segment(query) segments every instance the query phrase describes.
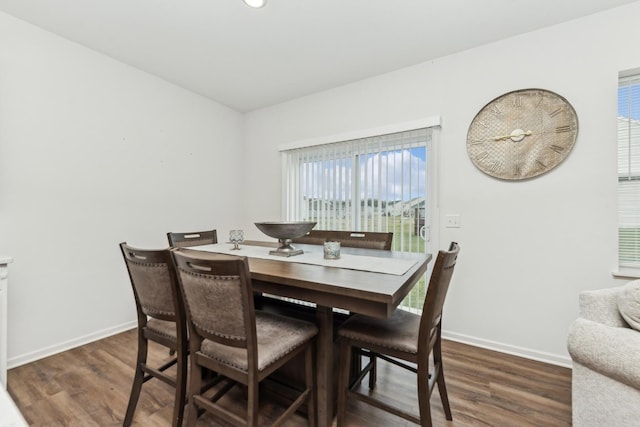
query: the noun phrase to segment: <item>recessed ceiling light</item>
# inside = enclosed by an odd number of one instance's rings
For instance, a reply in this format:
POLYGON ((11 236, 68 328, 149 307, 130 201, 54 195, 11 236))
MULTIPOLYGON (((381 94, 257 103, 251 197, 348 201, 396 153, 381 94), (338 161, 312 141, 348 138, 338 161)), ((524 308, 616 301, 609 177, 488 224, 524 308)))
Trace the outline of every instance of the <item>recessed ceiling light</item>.
POLYGON ((266 5, 266 0, 243 0, 247 5, 253 8, 260 8, 266 5))

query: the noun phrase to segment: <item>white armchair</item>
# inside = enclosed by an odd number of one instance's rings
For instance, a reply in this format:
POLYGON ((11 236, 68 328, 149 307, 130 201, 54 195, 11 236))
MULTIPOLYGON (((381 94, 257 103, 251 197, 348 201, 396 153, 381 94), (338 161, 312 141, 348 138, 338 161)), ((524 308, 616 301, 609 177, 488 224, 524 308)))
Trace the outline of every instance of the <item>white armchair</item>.
POLYGON ((640 332, 631 328, 621 315, 618 306, 618 297, 631 286, 640 286, 640 280, 621 287, 582 292, 579 297, 580 317, 571 325, 568 337, 568 349, 573 361, 572 384, 572 399, 573 425, 577 427, 586 426, 623 426, 640 425, 640 332))

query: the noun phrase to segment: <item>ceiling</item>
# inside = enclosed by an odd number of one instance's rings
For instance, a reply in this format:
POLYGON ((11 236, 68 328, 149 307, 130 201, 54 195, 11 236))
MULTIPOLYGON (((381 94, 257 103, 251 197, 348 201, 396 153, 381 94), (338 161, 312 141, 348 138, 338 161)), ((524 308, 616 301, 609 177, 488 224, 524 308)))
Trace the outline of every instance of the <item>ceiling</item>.
POLYGON ((630 0, 269 0, 265 8, 251 9, 239 0, 0 0, 0 10, 116 59, 219 102, 241 112, 246 112, 430 60, 477 46, 636 1, 630 0))

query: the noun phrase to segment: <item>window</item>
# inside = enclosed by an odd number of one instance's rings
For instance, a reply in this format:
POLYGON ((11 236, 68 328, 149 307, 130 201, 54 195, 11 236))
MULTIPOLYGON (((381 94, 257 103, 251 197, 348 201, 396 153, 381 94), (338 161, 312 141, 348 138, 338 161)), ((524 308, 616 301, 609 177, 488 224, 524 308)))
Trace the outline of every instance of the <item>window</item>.
MULTIPOLYGON (((393 251, 422 252, 430 251, 432 207, 434 199, 432 141, 434 129, 429 127, 294 149, 284 150, 284 194, 286 220, 317 221, 316 229, 337 230, 394 232, 393 251)), ((426 282, 424 277, 402 304, 406 308, 419 310, 423 304, 426 282)))
POLYGON ((640 71, 632 75, 622 75, 619 80, 618 99, 618 186, 619 264, 620 268, 640 268, 640 71))

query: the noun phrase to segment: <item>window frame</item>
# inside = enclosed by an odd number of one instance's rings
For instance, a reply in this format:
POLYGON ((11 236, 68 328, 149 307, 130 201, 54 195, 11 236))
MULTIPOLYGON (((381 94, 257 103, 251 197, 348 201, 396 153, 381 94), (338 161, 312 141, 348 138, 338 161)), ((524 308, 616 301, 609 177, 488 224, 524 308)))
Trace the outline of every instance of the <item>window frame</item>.
POLYGON ((381 135, 404 132, 424 128, 432 128, 431 147, 431 154, 428 158, 427 168, 428 174, 427 187, 425 191, 432 196, 427 199, 427 203, 425 207, 431 214, 430 220, 429 241, 428 249, 433 253, 439 249, 439 204, 439 160, 439 143, 441 127, 441 116, 430 116, 421 119, 405 122, 401 122, 373 128, 358 129, 347 132, 294 141, 286 144, 282 144, 277 148, 281 155, 281 170, 282 174, 281 181, 281 218, 287 221, 289 212, 288 199, 289 190, 287 186, 289 170, 286 156, 284 152, 295 149, 310 147, 358 139, 375 137, 381 135))
POLYGON ((634 162, 633 157, 640 158, 640 117, 634 120, 633 113, 640 114, 640 100, 636 107, 632 102, 632 94, 627 93, 627 102, 626 115, 621 115, 621 89, 627 87, 631 91, 633 86, 640 92, 640 69, 634 69, 619 73, 617 99, 618 103, 617 126, 617 205, 617 257, 618 271, 614 272, 614 276, 625 277, 640 277, 640 249, 635 250, 638 261, 625 261, 623 251, 631 245, 640 248, 640 233, 634 238, 625 239, 622 235, 622 230, 628 228, 628 206, 635 206, 639 212, 636 219, 639 223, 637 228, 640 229, 640 189, 628 189, 626 184, 640 184, 640 162, 634 162), (632 133, 633 123, 637 125, 636 134, 632 133), (638 200, 632 200, 631 193, 638 200), (634 149, 634 140, 638 147, 634 149), (626 149, 622 148, 626 145, 626 149))

